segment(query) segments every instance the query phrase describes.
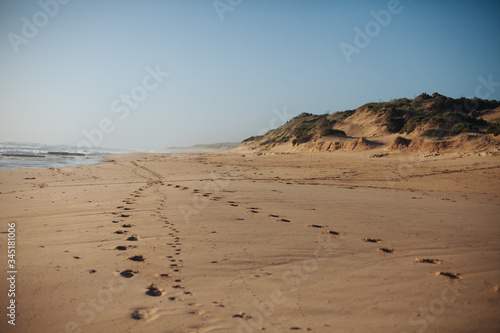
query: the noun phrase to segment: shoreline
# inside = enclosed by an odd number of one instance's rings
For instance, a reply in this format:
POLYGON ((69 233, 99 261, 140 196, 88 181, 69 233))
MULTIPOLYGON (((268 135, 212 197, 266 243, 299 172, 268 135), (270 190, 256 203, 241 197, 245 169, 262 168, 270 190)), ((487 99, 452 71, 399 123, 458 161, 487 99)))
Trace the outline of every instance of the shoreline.
MULTIPOLYGON (((491 333, 499 329, 500 299, 496 289, 500 284, 500 228, 497 222, 500 170, 498 157, 448 155, 423 157, 401 154, 371 159, 368 153, 261 154, 240 151, 197 154, 146 154, 140 153, 107 155, 100 164, 48 169, 0 169, 0 199, 4 204, 1 219, 3 232, 9 222, 16 221, 18 270, 16 299, 18 308, 15 332, 78 331, 140 332, 163 330, 167 322, 170 332, 196 332, 259 331, 260 326, 269 331, 287 331, 294 327, 315 332, 382 330, 386 332, 414 331, 427 325, 431 331, 451 332, 473 329, 491 333), (414 262, 416 258, 438 260, 435 264, 414 262), (161 296, 149 296, 152 285, 161 296), (452 279, 438 272, 456 274, 452 279), (129 260, 141 255, 144 261, 129 260), (129 269, 131 277, 122 276, 129 269)), ((7 234, 1 234, 0 252, 6 253, 7 234)))

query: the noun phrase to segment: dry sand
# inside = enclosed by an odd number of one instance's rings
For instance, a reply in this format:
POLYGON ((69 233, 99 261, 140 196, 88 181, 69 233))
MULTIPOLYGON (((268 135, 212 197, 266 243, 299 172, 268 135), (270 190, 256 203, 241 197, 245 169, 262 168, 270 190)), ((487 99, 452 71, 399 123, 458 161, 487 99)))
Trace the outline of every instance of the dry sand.
MULTIPOLYGON (((250 152, 177 155, 141 154, 114 156, 112 161, 98 165, 49 169, 0 170, 1 236, 2 267, 7 271, 7 223, 15 220, 17 227, 16 327, 8 326, 5 314, 0 325, 0 332, 256 332, 310 331, 315 332, 498 332, 500 328, 500 200, 500 157, 452 154, 425 157, 414 154, 392 154, 387 157, 370 158, 368 153, 269 154, 261 155, 250 152), (144 261, 130 260, 141 255, 144 261), (137 234, 137 241, 126 239, 137 234)), ((1 307, 7 312, 7 279, 2 279, 1 307)))

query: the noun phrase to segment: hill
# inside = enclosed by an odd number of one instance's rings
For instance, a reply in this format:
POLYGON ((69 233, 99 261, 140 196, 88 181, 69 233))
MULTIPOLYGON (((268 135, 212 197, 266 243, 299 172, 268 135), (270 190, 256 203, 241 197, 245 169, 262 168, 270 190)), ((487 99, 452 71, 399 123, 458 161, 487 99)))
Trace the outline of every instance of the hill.
POLYGON ((499 145, 500 139, 496 137, 500 132, 500 102, 475 98, 469 99, 465 98, 455 99, 435 93, 431 95, 424 93, 413 99, 402 98, 386 102, 368 103, 356 109, 320 115, 302 113, 278 128, 269 131, 263 136, 250 137, 242 142, 243 146, 253 149, 320 152, 319 151, 352 150, 360 151, 369 149, 427 151, 460 150, 464 151, 483 150, 499 145))

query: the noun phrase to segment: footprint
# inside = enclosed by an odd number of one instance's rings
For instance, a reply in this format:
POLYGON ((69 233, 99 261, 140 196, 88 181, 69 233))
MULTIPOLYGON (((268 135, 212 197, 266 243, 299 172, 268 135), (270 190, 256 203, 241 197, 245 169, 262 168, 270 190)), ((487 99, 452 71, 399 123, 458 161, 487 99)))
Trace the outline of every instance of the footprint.
POLYGON ((422 258, 416 258, 414 261, 414 262, 419 263, 439 264, 443 263, 442 262, 442 261, 438 259, 422 258))
POLYGON ((281 218, 283 219, 281 219, 277 221, 283 222, 290 223, 291 221, 287 219, 281 218))
POLYGON ((132 226, 132 224, 123 224, 122 227, 127 228, 131 228, 132 226))
POLYGON ((451 279, 460 279, 461 277, 459 273, 455 274, 456 273, 444 272, 437 272, 436 275, 438 275, 439 277, 439 275, 447 277, 451 279))
POLYGON ((134 234, 134 235, 131 236, 126 239, 129 241, 138 241, 139 237, 139 236, 134 234))
POLYGON ((130 257, 127 259, 134 261, 141 262, 145 261, 145 258, 141 255, 135 255, 137 256, 130 257))
POLYGON ((378 248, 378 250, 383 252, 386 253, 394 253, 395 250, 394 249, 384 248, 378 248))
POLYGON ((126 218, 130 216, 129 214, 121 214, 121 217, 126 218))
POLYGON ((267 216, 275 218, 279 218, 279 215, 271 214, 270 214, 267 216))
POLYGON ((124 234, 128 232, 129 231, 119 230, 114 232, 116 233, 114 234, 124 234))
POLYGON ((337 236, 339 235, 339 232, 333 231, 334 230, 330 230, 328 231, 324 231, 323 233, 325 234, 337 236))
POLYGON ((123 251, 127 250, 127 247, 125 246, 118 246, 114 249, 118 250, 123 251))
POLYGON ((129 269, 125 270, 121 272, 120 271, 120 275, 127 278, 131 278, 131 277, 135 276, 136 273, 138 273, 138 271, 130 270, 132 269, 129 269))
POLYGON ((367 239, 362 239, 362 241, 367 242, 374 243, 378 243, 382 242, 382 239, 378 239, 366 238, 367 239))
POLYGON ((255 210, 251 210, 251 213, 259 213, 259 211, 255 210))
POLYGON ((319 228, 325 228, 326 226, 314 224, 310 224, 312 225, 308 225, 308 227, 319 228))
POLYGON ((238 207, 238 204, 236 204, 232 203, 232 204, 229 205, 233 207, 238 207))
POLYGON ((155 286, 153 282, 147 289, 148 289, 146 293, 148 295, 158 297, 156 296, 161 296, 163 294, 163 290, 160 289, 155 286))

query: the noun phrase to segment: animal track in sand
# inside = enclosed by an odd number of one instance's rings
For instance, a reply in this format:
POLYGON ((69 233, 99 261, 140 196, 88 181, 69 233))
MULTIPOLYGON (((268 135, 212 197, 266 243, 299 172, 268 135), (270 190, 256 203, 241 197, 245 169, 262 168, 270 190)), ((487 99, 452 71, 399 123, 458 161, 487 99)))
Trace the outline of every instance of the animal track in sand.
POLYGON ((129 241, 138 241, 139 237, 139 236, 134 234, 134 235, 131 236, 126 239, 129 241))
POLYGON ((128 231, 120 230, 116 231, 115 230, 115 234, 124 234, 128 233, 128 231))
POLYGON ((127 246, 118 246, 114 249, 118 250, 123 251, 127 250, 127 246))
POLYGON ((382 239, 378 239, 366 238, 367 239, 362 239, 362 241, 372 243, 378 243, 382 242, 382 239))
POLYGON ((134 270, 128 269, 126 270, 125 270, 121 272, 120 273, 121 276, 128 278, 130 278, 134 276, 139 272, 134 270))
POLYGON ((130 257, 127 259, 134 261, 141 262, 145 261, 145 257, 142 255, 138 255, 130 257))
POLYGON ((132 226, 132 224, 123 224, 122 227, 125 228, 131 228, 132 226))
POLYGON ((386 253, 394 253, 395 251, 394 249, 384 248, 378 248, 378 250, 383 252, 386 253))
POLYGON ((279 218, 279 215, 271 214, 270 214, 267 216, 275 218, 279 218))
POLYGON ((282 219, 276 221, 283 222, 290 223, 291 221, 287 219, 282 218, 282 219))
POLYGON ((130 216, 129 214, 121 214, 121 217, 126 218, 130 216))
POLYGON ((422 258, 416 258, 414 261, 414 262, 419 263, 439 264, 443 263, 442 262, 442 261, 438 259, 422 258))

